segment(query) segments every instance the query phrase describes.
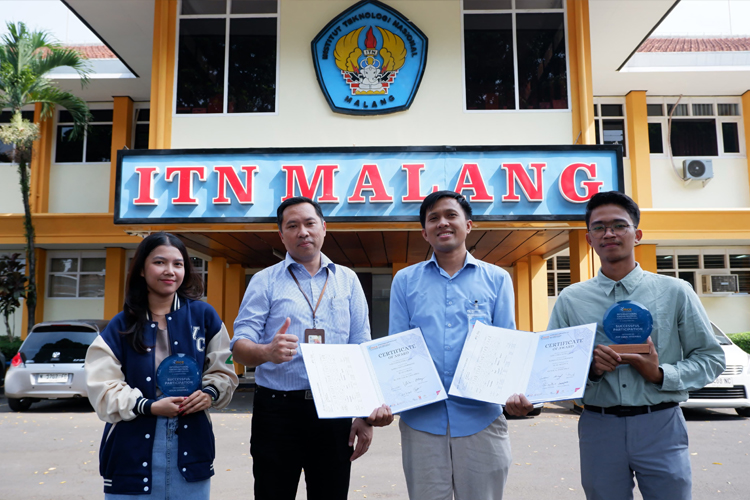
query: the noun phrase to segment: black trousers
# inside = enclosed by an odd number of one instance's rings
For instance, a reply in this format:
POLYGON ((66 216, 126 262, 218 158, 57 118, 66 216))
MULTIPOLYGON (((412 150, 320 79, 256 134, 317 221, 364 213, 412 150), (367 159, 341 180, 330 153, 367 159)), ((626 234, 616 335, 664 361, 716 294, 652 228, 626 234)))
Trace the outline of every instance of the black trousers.
POLYGON ((301 472, 304 468, 308 500, 346 500, 350 481, 352 447, 347 444, 352 423, 351 419, 319 419, 312 399, 305 399, 305 391, 280 392, 257 386, 255 395, 251 430, 250 451, 253 459, 254 491, 256 500, 294 500, 301 472))

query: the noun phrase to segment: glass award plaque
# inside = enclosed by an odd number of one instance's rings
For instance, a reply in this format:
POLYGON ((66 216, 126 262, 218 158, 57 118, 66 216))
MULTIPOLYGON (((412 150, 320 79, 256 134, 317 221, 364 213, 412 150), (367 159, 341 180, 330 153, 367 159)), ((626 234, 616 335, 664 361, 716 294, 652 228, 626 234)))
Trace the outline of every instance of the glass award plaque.
POLYGON ((606 311, 603 321, 603 328, 606 335, 614 344, 608 346, 618 353, 632 353, 645 354, 649 352, 649 346, 645 343, 653 330, 653 319, 649 310, 641 304, 633 301, 626 300, 617 302, 606 311))
POLYGON ((202 373, 196 361, 192 358, 181 353, 172 355, 163 360, 157 369, 156 376, 156 381, 159 388, 166 396, 175 397, 187 397, 201 387, 202 373))

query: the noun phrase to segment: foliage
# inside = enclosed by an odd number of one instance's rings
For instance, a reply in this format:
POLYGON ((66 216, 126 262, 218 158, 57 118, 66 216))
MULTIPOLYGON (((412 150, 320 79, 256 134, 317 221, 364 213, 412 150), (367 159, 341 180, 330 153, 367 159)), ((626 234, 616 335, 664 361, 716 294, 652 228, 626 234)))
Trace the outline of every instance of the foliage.
MULTIPOLYGON (((20 348, 23 342, 20 338, 15 338, 12 340, 10 340, 6 337, 0 335, 0 350, 4 355, 7 362, 11 361, 20 348)), ((3 371, 6 367, 2 367, 3 371)))
POLYGON ((750 354, 750 332, 745 332, 743 333, 728 334, 728 336, 735 344, 746 352, 750 354))
POLYGON ((26 293, 26 300, 29 329, 34 325, 37 299, 35 276, 36 270, 35 237, 30 200, 30 165, 33 141, 39 136, 37 126, 21 118, 21 109, 27 105, 40 104, 42 120, 52 118, 55 106, 61 106, 69 112, 74 122, 73 138, 81 134, 91 119, 91 115, 85 101, 69 92, 58 89, 47 76, 51 70, 61 67, 71 67, 79 74, 82 85, 88 82, 89 65, 83 56, 74 50, 61 46, 45 31, 29 31, 24 23, 7 23, 8 33, 0 38, 0 109, 11 108, 13 115, 11 123, 0 127, 0 141, 14 146, 13 161, 17 162, 24 212, 24 225, 26 241, 26 256, 29 276, 26 293))
POLYGON ((23 272, 25 266, 19 259, 21 254, 15 253, 9 256, 7 255, 0 257, 0 313, 3 317, 9 341, 13 339, 13 334, 10 324, 10 317, 17 308, 20 307, 20 299, 26 297, 27 279, 23 272))

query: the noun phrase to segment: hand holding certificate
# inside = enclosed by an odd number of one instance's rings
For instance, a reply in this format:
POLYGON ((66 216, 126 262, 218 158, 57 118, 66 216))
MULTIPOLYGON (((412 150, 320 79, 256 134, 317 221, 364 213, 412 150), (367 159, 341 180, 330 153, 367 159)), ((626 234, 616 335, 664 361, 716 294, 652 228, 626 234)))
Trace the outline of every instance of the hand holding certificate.
POLYGON ((304 343, 300 345, 319 418, 368 417, 374 409, 386 403, 394 414, 448 398, 419 328, 408 331, 367 342, 359 345, 323 344, 304 343))
POLYGON ((524 393, 531 403, 572 399, 583 397, 590 365, 596 328, 596 324, 585 325, 538 333, 518 331, 489 326, 478 322, 466 340, 449 393, 451 395, 499 404, 504 404, 513 393, 524 393))

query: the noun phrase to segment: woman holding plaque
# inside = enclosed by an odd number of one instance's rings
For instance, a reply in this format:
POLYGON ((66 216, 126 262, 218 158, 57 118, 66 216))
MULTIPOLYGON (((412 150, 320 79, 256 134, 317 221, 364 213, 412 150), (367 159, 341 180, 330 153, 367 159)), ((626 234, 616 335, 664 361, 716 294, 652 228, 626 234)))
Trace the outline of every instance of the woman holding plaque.
POLYGON ((228 333, 217 313, 211 306, 199 300, 202 294, 202 283, 192 266, 185 245, 172 234, 160 232, 147 236, 137 248, 127 280, 124 310, 116 315, 88 350, 85 362, 89 400, 100 418, 106 423, 100 449, 100 473, 103 477, 105 499, 162 498, 209 499, 215 452, 213 433, 207 410, 212 407, 223 408, 229 403, 238 381, 231 364, 225 364, 230 355, 228 333))

